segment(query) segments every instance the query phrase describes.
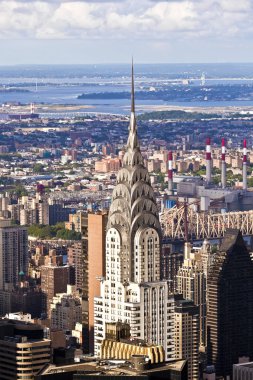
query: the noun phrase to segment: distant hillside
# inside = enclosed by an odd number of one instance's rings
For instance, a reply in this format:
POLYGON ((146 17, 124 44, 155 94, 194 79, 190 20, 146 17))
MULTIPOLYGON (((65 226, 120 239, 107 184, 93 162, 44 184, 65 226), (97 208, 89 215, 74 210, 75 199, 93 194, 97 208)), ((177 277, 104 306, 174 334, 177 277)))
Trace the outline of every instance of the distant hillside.
POLYGON ((193 112, 188 112, 180 110, 172 110, 168 111, 157 111, 145 113, 138 116, 138 119, 143 121, 152 120, 197 120, 204 119, 221 118, 221 115, 216 114, 212 114, 193 112))
POLYGON ((29 90, 25 89, 18 88, 14 87, 7 87, 9 88, 4 87, 0 87, 0 93, 26 93, 30 92, 29 90))

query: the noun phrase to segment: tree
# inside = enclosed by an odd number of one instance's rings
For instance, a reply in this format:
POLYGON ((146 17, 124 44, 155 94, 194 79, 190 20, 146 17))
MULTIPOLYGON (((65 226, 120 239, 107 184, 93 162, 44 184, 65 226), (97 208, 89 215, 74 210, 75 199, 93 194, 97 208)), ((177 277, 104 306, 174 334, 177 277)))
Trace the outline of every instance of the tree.
POLYGON ((81 238, 81 233, 77 233, 76 231, 69 230, 65 230, 64 223, 59 223, 53 226, 45 225, 33 225, 28 228, 28 234, 32 236, 34 236, 41 239, 51 239, 56 237, 56 238, 64 240, 80 240, 81 238))
POLYGON ((253 187, 253 178, 249 178, 248 181, 248 185, 249 187, 253 187))
POLYGON ((14 189, 11 192, 11 194, 13 194, 17 195, 17 197, 25 196, 29 194, 28 193, 24 186, 20 184, 19 184, 17 185, 16 185, 14 189))
POLYGON ((213 183, 217 185, 220 183, 220 177, 216 176, 212 178, 213 183))
POLYGON ((76 232, 77 231, 62 229, 58 231, 56 236, 58 239, 69 240, 80 240, 81 238, 81 234, 76 232))
POLYGON ((160 183, 164 183, 165 174, 160 172, 158 172, 157 175, 157 182, 160 183))
POLYGON ((211 253, 213 254, 217 252, 218 251, 218 247, 217 244, 214 244, 211 248, 211 253))
POLYGON ((40 163, 36 163, 33 168, 34 173, 43 173, 44 171, 44 166, 40 163))
POLYGON ((215 174, 216 175, 221 174, 221 170, 219 168, 213 167, 212 171, 214 175, 215 174))

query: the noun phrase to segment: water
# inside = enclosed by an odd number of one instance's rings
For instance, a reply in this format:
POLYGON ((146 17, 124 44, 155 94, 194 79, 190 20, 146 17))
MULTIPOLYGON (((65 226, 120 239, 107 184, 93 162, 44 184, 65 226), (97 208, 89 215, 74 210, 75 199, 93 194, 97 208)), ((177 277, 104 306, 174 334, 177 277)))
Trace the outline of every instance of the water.
MULTIPOLYGON (((30 92, 0 92, 0 103, 17 102, 24 104, 34 103, 57 104, 64 105, 69 104, 76 105, 77 109, 73 113, 80 111, 122 114, 129 114, 129 99, 76 99, 83 93, 89 94, 107 92, 130 92, 130 65, 42 65, 18 66, 0 67, 0 86, 17 87, 21 90, 26 90, 30 92), (88 107, 83 109, 78 110, 78 105, 88 107)), ((148 92, 151 87, 157 90, 165 90, 172 86, 182 86, 182 81, 189 81, 188 86, 200 86, 202 73, 206 76, 206 86, 226 85, 232 88, 238 84, 253 85, 253 64, 172 64, 142 65, 136 64, 135 69, 135 75, 136 91, 144 90, 148 92)), ((150 100, 137 100, 137 108, 138 112, 149 110, 149 106, 168 105, 187 107, 198 107, 253 106, 253 98, 240 100, 236 99, 229 101, 201 100, 187 101, 181 100, 167 102, 158 98, 150 100)))

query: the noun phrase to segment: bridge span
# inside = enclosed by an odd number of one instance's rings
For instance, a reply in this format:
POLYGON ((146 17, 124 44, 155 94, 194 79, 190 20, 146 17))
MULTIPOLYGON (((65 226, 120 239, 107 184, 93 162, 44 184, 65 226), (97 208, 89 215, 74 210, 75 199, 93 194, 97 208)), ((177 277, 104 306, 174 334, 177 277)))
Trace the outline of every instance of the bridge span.
POLYGON ((169 239, 192 240, 198 240, 220 238, 224 236, 226 229, 231 228, 240 229, 245 236, 253 235, 253 210, 247 211, 241 211, 220 213, 200 212, 195 211, 193 208, 184 205, 179 207, 175 206, 173 208, 164 210, 160 217, 161 224, 164 236, 169 239))

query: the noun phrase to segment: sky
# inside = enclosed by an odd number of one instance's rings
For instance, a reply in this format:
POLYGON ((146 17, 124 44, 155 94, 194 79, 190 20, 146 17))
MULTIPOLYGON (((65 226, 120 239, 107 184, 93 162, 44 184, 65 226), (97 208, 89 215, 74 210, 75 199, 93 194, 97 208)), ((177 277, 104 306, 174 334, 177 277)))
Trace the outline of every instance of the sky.
POLYGON ((253 0, 110 0, 39 0, 0 0, 0 65, 29 64, 74 64, 103 63, 128 63, 133 55, 136 63, 150 63, 227 62, 253 62, 253 0))

